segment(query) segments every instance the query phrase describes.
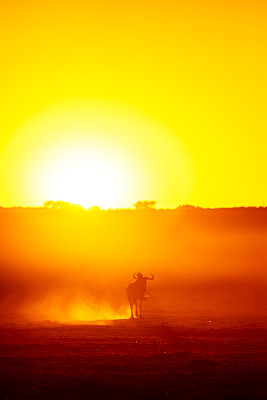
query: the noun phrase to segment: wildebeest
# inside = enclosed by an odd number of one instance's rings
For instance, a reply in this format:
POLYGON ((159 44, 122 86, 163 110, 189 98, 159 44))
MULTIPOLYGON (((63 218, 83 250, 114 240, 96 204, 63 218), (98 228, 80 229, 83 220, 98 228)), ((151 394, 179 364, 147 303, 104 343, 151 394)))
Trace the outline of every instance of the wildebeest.
POLYGON ((131 318, 134 318, 134 305, 135 307, 135 316, 138 318, 142 317, 141 313, 142 311, 142 304, 145 298, 145 296, 147 280, 153 280, 154 278, 153 274, 151 274, 151 278, 147 277, 144 277, 140 272, 136 273, 138 274, 134 273, 133 277, 137 281, 132 283, 127 286, 126 291, 130 306, 131 310, 131 318), (140 302, 139 305, 139 311, 138 308, 138 301, 140 302))

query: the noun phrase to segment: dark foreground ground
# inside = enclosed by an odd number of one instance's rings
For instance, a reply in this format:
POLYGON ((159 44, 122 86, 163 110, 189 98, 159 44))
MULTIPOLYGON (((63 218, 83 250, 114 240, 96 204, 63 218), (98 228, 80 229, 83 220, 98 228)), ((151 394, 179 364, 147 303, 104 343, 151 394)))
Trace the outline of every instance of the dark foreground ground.
POLYGON ((111 322, 105 325, 57 325, 48 322, 38 326, 33 324, 28 326, 2 325, 0 333, 0 399, 6 399, 144 399, 236 399, 267 399, 267 333, 266 324, 257 323, 222 326, 209 321, 205 324, 177 325, 149 318, 142 320, 125 320, 111 322))

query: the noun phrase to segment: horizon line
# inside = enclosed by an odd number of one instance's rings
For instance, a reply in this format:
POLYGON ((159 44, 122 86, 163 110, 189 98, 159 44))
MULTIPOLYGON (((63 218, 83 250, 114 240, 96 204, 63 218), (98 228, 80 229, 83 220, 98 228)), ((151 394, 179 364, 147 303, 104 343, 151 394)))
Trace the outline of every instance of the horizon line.
POLYGON ((102 208, 96 205, 92 206, 86 208, 79 204, 75 204, 69 203, 69 205, 64 207, 51 207, 43 205, 39 206, 26 206, 20 205, 8 206, 4 206, 0 205, 0 209, 4 210, 19 209, 24 209, 39 210, 41 209, 55 211, 98 211, 96 212, 103 211, 138 211, 136 212, 143 211, 174 211, 180 208, 186 208, 206 210, 219 210, 242 209, 266 209, 267 207, 266 205, 258 206, 231 206, 207 207, 199 206, 188 204, 181 204, 174 208, 172 207, 164 207, 160 208, 156 207, 148 207, 138 208, 132 207, 106 208, 102 208))

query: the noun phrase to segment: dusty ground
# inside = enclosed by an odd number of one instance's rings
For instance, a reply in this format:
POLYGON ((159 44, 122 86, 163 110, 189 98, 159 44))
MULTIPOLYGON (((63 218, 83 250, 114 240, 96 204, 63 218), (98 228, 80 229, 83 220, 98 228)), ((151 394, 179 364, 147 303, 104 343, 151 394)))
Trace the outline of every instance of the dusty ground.
POLYGON ((201 317, 178 323, 169 317, 155 319, 150 316, 141 320, 130 320, 112 321, 104 325, 59 325, 49 322, 38 325, 2 325, 0 333, 0 399, 6 399, 166 399, 200 399, 207 400, 235 399, 262 400, 267 398, 267 328, 266 323, 254 320, 249 322, 246 318, 241 319, 235 324, 230 319, 210 321, 203 315, 201 317))

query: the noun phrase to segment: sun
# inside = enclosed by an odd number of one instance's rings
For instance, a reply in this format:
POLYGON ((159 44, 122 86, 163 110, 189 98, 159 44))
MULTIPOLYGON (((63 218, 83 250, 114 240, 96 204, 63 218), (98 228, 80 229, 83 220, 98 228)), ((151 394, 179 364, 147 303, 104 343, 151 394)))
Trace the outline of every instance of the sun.
POLYGON ((131 171, 125 167, 125 163, 117 154, 100 149, 80 148, 72 149, 57 150, 57 155, 51 159, 49 165, 44 165, 43 170, 39 173, 42 183, 42 191, 53 199, 62 199, 71 203, 79 204, 86 208, 97 205, 104 209, 116 207, 124 196, 124 191, 128 191, 131 184, 131 171))
POLYGON ((41 205, 48 200, 62 200, 88 207, 97 205, 102 208, 129 208, 139 200, 156 200, 159 207, 173 207, 188 202, 193 182, 192 165, 190 157, 177 135, 165 125, 135 110, 111 103, 75 100, 54 105, 30 118, 14 134, 0 160, 0 170, 6 172, 2 175, 0 199, 0 205, 17 205, 30 206, 41 205))

